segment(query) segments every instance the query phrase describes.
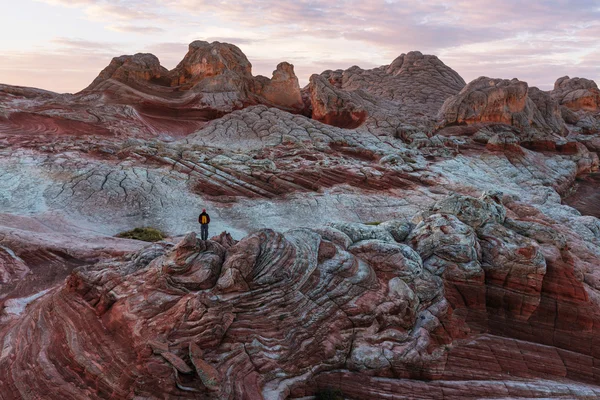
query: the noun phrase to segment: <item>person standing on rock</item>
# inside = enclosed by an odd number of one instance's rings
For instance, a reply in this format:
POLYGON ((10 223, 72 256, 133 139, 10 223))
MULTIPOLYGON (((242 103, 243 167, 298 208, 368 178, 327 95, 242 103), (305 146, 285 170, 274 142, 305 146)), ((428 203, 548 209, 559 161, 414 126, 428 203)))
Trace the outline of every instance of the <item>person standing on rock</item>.
POLYGON ((203 209, 201 214, 199 216, 198 220, 201 225, 201 239, 203 240, 207 240, 208 238, 208 226, 210 222, 210 216, 206 213, 206 209, 203 209))

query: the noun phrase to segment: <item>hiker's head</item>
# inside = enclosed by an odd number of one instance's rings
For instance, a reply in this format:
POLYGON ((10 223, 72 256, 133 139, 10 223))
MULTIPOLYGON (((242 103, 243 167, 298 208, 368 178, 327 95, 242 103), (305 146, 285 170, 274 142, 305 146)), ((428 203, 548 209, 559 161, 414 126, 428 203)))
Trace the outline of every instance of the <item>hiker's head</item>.
POLYGON ((206 209, 202 209, 202 212, 206 212, 206 209))

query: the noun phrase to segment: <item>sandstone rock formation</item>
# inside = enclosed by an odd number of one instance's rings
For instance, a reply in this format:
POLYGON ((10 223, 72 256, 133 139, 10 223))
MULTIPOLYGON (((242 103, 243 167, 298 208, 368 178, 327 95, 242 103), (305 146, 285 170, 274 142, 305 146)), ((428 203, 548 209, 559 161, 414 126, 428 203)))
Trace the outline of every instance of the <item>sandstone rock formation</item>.
POLYGON ((313 75, 310 79, 309 89, 310 91, 310 100, 312 112, 311 117, 326 124, 344 128, 355 128, 361 125, 365 120, 368 114, 363 105, 363 100, 361 96, 357 94, 348 92, 338 89, 331 85, 327 79, 318 75, 313 75))
MULTIPOLYGON (((336 237, 301 228, 282 234, 263 229, 237 242, 220 238, 200 242, 192 232, 177 243, 153 244, 126 258, 117 258, 75 270, 64 284, 45 293, 21 313, 8 318, 0 330, 5 349, 0 360, 4 396, 103 397, 197 398, 297 398, 313 394, 332 384, 354 398, 370 398, 377 391, 390 396, 396 379, 427 380, 405 388, 405 395, 419 395, 422 385, 436 387, 438 381, 463 379, 457 394, 492 389, 494 380, 508 381, 507 387, 522 381, 535 387, 537 379, 555 379, 572 385, 570 379, 582 382, 572 395, 599 394, 597 372, 588 366, 600 357, 594 350, 600 313, 592 299, 600 289, 593 279, 600 273, 583 261, 594 254, 565 238, 555 226, 531 221, 531 216, 521 216, 520 204, 507 203, 508 211, 498 194, 477 199, 457 195, 436 204, 406 240, 414 249, 385 235, 385 227, 339 225, 336 237), (370 383, 360 388, 352 384, 359 374, 370 383), (373 378, 389 380, 387 388, 379 386, 373 378), (52 361, 52 369, 44 368, 44 358, 52 361), (340 242, 344 230, 353 236, 340 242), (486 361, 476 361, 487 351, 486 361), (515 218, 503 220, 511 212, 515 218)), ((520 393, 516 387, 508 393, 520 393)))
POLYGON ((409 52, 398 57, 391 64, 370 70, 364 70, 356 66, 346 70, 326 71, 319 75, 312 75, 308 88, 310 95, 313 118, 335 126, 353 128, 361 125, 368 117, 372 124, 386 124, 395 130, 401 122, 417 125, 422 129, 427 130, 433 125, 437 112, 445 99, 459 92, 465 84, 464 80, 454 71, 436 57, 418 52, 409 52), (389 118, 395 116, 396 120, 389 118))
POLYGON ((536 130, 546 133, 562 133, 564 123, 558 109, 558 104, 547 94, 536 88, 529 89, 527 83, 516 79, 508 80, 480 77, 463 88, 460 93, 446 100, 440 111, 441 125, 485 123, 491 123, 511 125, 527 133, 531 130, 536 130))
POLYGON ((251 64, 238 47, 226 43, 196 41, 190 44, 188 52, 176 68, 170 71, 161 66, 158 58, 151 54, 139 54, 116 57, 110 63, 86 89, 74 95, 63 95, 26 88, 0 86, 0 97, 4 103, 0 116, 0 132, 14 141, 33 143, 37 146, 41 141, 54 142, 53 135, 76 137, 101 136, 108 140, 116 136, 120 139, 133 137, 171 139, 184 136, 201 128, 209 121, 250 105, 263 104, 296 113, 303 112, 304 106, 297 78, 290 63, 279 63, 272 79, 251 75, 251 64))
POLYGON ((570 78, 566 76, 558 79, 555 83, 554 89, 550 94, 561 104, 561 111, 566 121, 579 128, 585 133, 592 133, 600 131, 600 91, 597 85, 594 81, 583 78, 570 78))
POLYGON ((99 75, 85 90, 92 90, 108 79, 112 79, 133 86, 138 86, 142 83, 160 82, 168 79, 169 71, 160 65, 159 59, 155 55, 144 53, 139 53, 132 56, 126 55, 114 58, 110 63, 99 75))
POLYGON ((189 50, 183 59, 171 73, 171 86, 183 86, 183 89, 190 88, 201 82, 207 78, 213 78, 204 83, 208 87, 221 84, 226 84, 228 78, 233 79, 238 78, 251 78, 251 65, 245 56, 237 46, 224 43, 215 42, 211 44, 204 41, 195 41, 189 44, 189 50), (219 82, 222 78, 224 82, 219 82))
POLYGON ((286 62, 281 62, 276 68, 271 79, 263 79, 260 75, 255 78, 256 93, 264 99, 264 103, 277 107, 278 106, 284 109, 299 111, 304 109, 304 104, 300 90, 299 84, 292 65, 286 62))
POLYGON ((600 91, 594 81, 583 78, 570 78, 567 76, 560 78, 556 81, 551 95, 556 98, 560 104, 574 111, 598 111, 600 107, 600 91))
POLYGON ((175 109, 180 114, 201 116, 209 120, 245 106, 255 104, 265 104, 297 112, 304 108, 297 79, 290 63, 279 63, 271 79, 259 76, 255 78, 251 73, 252 66, 250 62, 238 47, 230 44, 217 42, 194 41, 189 46, 189 51, 178 65, 170 71, 161 66, 159 60, 151 54, 137 54, 133 56, 123 56, 115 58, 105 70, 80 94, 99 93, 108 94, 113 102, 129 104, 141 103, 139 110, 144 113, 154 114, 165 111, 160 108, 175 109))
POLYGON ((435 57, 413 52, 401 55, 389 65, 367 70, 356 67, 313 75, 308 86, 301 90, 290 63, 280 63, 271 78, 252 75, 249 59, 234 45, 195 41, 181 63, 170 72, 154 56, 143 54, 116 58, 85 91, 73 95, 2 85, 0 90, 0 399, 29 398, 206 399, 294 399, 338 393, 353 399, 394 398, 597 398, 600 394, 598 360, 600 226, 597 184, 600 144, 598 109, 591 107, 597 89, 591 80, 560 78, 554 91, 545 92, 520 81, 481 78, 467 85, 459 75, 435 57), (119 232, 142 226, 160 227, 170 238, 154 244, 113 237, 119 232), (226 231, 206 242, 196 239, 197 213, 206 207, 212 216, 211 235, 226 231))

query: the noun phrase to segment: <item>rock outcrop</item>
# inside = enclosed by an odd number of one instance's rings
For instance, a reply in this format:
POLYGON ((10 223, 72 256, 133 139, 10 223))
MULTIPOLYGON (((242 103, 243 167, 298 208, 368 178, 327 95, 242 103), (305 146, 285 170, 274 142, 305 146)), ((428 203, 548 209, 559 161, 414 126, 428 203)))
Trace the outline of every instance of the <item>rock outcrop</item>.
POLYGON ((223 236, 200 242, 192 232, 176 243, 152 244, 125 258, 116 258, 76 269, 64 284, 44 293, 18 314, 8 316, 0 330, 4 348, 0 362, 4 396, 12 398, 27 396, 105 398, 149 397, 154 398, 300 398, 332 386, 355 398, 372 398, 375 391, 390 397, 399 378, 417 382, 404 390, 414 396, 425 386, 448 380, 462 380, 455 395, 469 395, 496 380, 528 382, 550 391, 554 386, 548 380, 577 383, 589 393, 599 393, 597 371, 586 366, 599 360, 595 345, 600 312, 592 299, 600 288, 589 279, 599 271, 585 270, 590 251, 568 242, 555 227, 520 216, 519 204, 508 203, 508 212, 498 192, 480 197, 456 196, 437 202, 401 244, 387 231, 411 225, 395 221, 383 226, 338 225, 318 233, 304 228, 281 233, 263 229, 237 242, 223 236), (352 380, 363 379, 366 384, 361 388, 352 385, 352 380), (389 380, 382 388, 372 378, 389 380), (552 329, 555 335, 533 335, 552 329), (523 347, 536 357, 523 357, 523 347), (52 369, 40 361, 51 360, 52 369), (487 352, 485 362, 476 360, 487 352))
MULTIPOLYGON (((418 52, 409 52, 398 57, 389 65, 367 70, 354 66, 346 70, 327 71, 311 77, 308 89, 312 107, 312 117, 325 123, 344 128, 354 128, 365 123, 383 128, 390 123, 390 117, 395 117, 398 126, 401 122, 417 125, 426 131, 433 126, 437 112, 445 99, 458 93, 466 84, 460 76, 436 57, 418 52)), ((392 135, 395 131, 396 126, 391 126, 387 129, 392 135)))
POLYGON ((293 65, 286 62, 281 62, 276 68, 271 79, 264 79, 258 75, 255 80, 256 94, 265 99, 264 103, 290 110, 298 111, 303 110, 305 106, 301 94, 298 79, 295 74, 293 65))
POLYGON ((84 90, 89 91, 93 90, 106 80, 112 79, 136 87, 142 87, 143 84, 158 83, 160 82, 167 83, 169 79, 169 71, 160 65, 159 59, 155 55, 144 53, 139 53, 132 56, 126 55, 114 58, 106 68, 100 72, 99 76, 84 90))
POLYGON ((561 112, 565 121, 577 127, 585 134, 596 133, 600 131, 600 90, 594 81, 583 78, 570 78, 566 76, 558 79, 555 83, 554 90, 549 93, 558 101, 561 106, 561 112))
POLYGON ((272 79, 252 76, 252 65, 242 51, 235 45, 217 42, 194 41, 189 46, 188 52, 180 63, 171 71, 166 70, 155 56, 148 54, 137 54, 133 56, 123 56, 115 58, 105 70, 80 94, 99 93, 108 93, 113 102, 137 105, 141 112, 153 115, 163 108, 177 109, 178 113, 191 116, 199 113, 207 119, 213 119, 224 114, 249 105, 264 104, 285 109, 289 111, 300 112, 304 108, 297 79, 290 63, 280 63, 274 73, 272 79), (126 86, 114 85, 115 81, 126 86))
POLYGON ((316 120, 326 124, 344 128, 355 128, 363 124, 368 114, 363 104, 363 100, 360 95, 353 93, 349 93, 341 89, 334 87, 327 79, 322 76, 316 74, 311 76, 309 86, 311 107, 312 111, 311 117, 316 120))
POLYGON ((536 87, 529 87, 527 94, 539 112, 539 113, 534 112, 532 124, 535 127, 544 127, 546 133, 555 133, 561 135, 563 135, 566 131, 564 126, 566 121, 563 119, 559 104, 550 94, 541 90, 536 87))
POLYGON ((550 96, 536 88, 529 89, 527 83, 516 79, 508 80, 480 77, 463 88, 460 93, 446 100, 440 111, 441 126, 479 123, 511 125, 528 134, 531 130, 546 133, 562 133, 564 123, 558 109, 558 105, 550 96))
POLYGON ((562 105, 573 111, 585 111, 596 112, 600 110, 600 90, 594 81, 583 78, 571 78, 565 76, 558 79, 554 85, 554 89, 551 93, 554 98, 562 105))
POLYGON ((235 80, 252 80, 251 70, 252 65, 238 47, 230 44, 217 42, 210 43, 203 41, 195 41, 190 43, 188 52, 180 63, 170 72, 171 86, 178 87, 184 90, 189 89, 201 83, 208 88, 222 89, 226 92, 231 84, 232 89, 241 83, 235 80))

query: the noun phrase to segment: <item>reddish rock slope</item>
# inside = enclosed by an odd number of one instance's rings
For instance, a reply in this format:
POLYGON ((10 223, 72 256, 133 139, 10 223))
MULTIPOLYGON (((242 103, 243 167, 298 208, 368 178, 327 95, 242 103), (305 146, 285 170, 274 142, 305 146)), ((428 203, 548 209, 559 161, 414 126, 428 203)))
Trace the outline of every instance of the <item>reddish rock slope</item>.
POLYGON ((598 271, 587 261, 596 256, 551 221, 527 213, 525 206, 494 193, 477 199, 457 195, 441 201, 423 215, 403 244, 393 239, 406 237, 404 225, 392 224, 377 227, 343 224, 316 232, 302 228, 282 234, 263 229, 236 243, 224 234, 204 243, 191 234, 174 246, 167 243, 150 246, 131 256, 77 269, 64 284, 43 295, 20 314, 5 320, 0 332, 4 344, 0 364, 3 398, 37 397, 67 398, 300 398, 333 386, 354 399, 393 396, 401 387, 405 396, 421 396, 428 389, 438 398, 474 398, 497 397, 497 382, 502 382, 502 393, 508 396, 600 396, 597 343, 600 314, 596 305, 598 271))

